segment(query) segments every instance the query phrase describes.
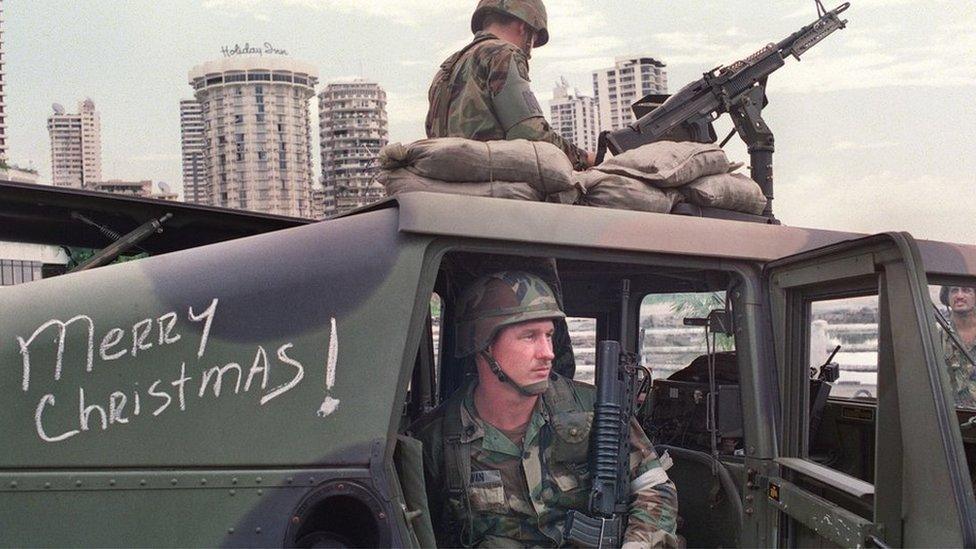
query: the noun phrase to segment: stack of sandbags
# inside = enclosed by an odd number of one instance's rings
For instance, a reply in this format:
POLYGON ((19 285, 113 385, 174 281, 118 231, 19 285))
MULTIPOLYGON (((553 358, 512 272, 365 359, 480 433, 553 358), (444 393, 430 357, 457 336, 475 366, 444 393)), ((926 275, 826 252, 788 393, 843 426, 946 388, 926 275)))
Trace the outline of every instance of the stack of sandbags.
POLYGON ((375 179, 385 187, 388 195, 404 192, 422 191, 479 196, 541 201, 573 188, 572 165, 562 150, 551 143, 522 140, 482 142, 460 138, 424 139, 405 146, 397 142, 383 148, 379 154, 380 172, 375 179))
MULTIPOLYGON (((716 145, 691 142, 679 142, 661 141, 642 146, 609 159, 596 167, 575 174, 578 194, 575 203, 584 205, 665 213, 669 212, 675 205, 685 201, 701 206, 720 208, 755 214, 761 213, 766 201, 758 185, 746 176, 730 173, 742 165, 730 165, 724 151, 716 145)), ((561 194, 562 202, 568 202, 570 193, 561 194)))

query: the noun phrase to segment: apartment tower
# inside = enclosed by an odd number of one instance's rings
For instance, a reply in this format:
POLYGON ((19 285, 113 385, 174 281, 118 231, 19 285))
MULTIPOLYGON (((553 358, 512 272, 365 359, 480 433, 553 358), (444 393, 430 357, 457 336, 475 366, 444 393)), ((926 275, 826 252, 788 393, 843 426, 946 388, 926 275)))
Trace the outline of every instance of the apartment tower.
POLYGON ((209 189, 206 184, 205 169, 204 124, 201 104, 194 99, 180 101, 180 114, 182 157, 182 173, 184 201, 189 203, 204 204, 209 204, 209 189))
POLYGON ((662 62, 650 57, 617 57, 613 67, 593 71, 593 81, 594 95, 597 101, 600 115, 600 130, 616 130, 634 121, 631 105, 648 94, 667 94, 668 87, 666 65, 662 62))
POLYGON ((89 188, 96 182, 102 180, 101 166, 100 119, 93 102, 90 98, 78 103, 78 113, 66 113, 64 108, 59 104, 53 104, 54 113, 49 117, 47 122, 51 143, 52 167, 52 181, 55 186, 79 188, 89 188))
MULTIPOLYGON (((203 183, 195 183, 195 189, 204 189, 196 195, 205 204, 300 217, 311 217, 313 180, 311 153, 311 127, 309 105, 317 81, 317 71, 312 65, 279 55, 235 55, 194 67, 189 74, 189 80, 200 108, 203 126, 203 183)), ((193 172, 192 148, 189 169, 193 172)))
POLYGON ((379 150, 388 143, 388 123, 386 110, 387 94, 378 84, 362 78, 332 81, 318 94, 320 122, 319 131, 320 138, 324 211, 326 215, 332 215, 374 202, 385 196, 383 187, 373 181, 379 150))
POLYGON ((561 78, 553 90, 553 97, 550 103, 550 118, 552 128, 563 137, 577 146, 589 151, 596 151, 599 131, 599 114, 595 98, 587 96, 580 95, 577 90, 570 88, 565 78, 561 78))
POLYGON ((4 86, 5 66, 3 30, 4 21, 3 20, 3 11, 2 0, 0 0, 0 163, 6 163, 8 159, 8 148, 6 136, 6 131, 7 127, 6 123, 5 104, 5 90, 4 86))

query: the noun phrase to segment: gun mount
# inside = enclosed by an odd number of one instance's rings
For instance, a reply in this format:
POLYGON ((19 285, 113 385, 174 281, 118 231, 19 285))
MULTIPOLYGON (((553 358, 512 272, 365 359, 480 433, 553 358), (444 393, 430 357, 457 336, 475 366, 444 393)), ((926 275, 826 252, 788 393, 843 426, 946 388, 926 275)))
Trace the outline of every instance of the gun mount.
POLYGON ((746 144, 750 155, 751 176, 760 186, 767 199, 767 205, 762 215, 772 220, 773 179, 772 160, 774 149, 773 133, 762 117, 762 110, 768 102, 765 89, 768 76, 784 65, 787 57, 792 56, 799 61, 801 55, 835 31, 845 28, 847 22, 838 16, 851 6, 847 1, 831 11, 824 10, 818 0, 818 19, 777 43, 770 43, 750 56, 727 66, 720 66, 705 73, 700 80, 690 83, 661 103, 661 95, 646 96, 634 104, 635 122, 619 130, 601 132, 597 161, 601 163, 607 150, 616 154, 653 142, 663 140, 694 141, 713 144, 717 138, 712 122, 724 113, 730 114, 734 125, 734 131, 722 142, 722 146, 737 132, 746 144))

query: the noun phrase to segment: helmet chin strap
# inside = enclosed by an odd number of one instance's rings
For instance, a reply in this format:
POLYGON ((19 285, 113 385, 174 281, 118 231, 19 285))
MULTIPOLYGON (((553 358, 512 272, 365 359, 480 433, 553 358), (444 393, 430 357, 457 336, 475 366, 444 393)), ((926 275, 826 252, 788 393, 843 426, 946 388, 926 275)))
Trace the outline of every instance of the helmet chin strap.
POLYGON ((536 396, 542 394, 548 389, 549 383, 548 377, 544 380, 524 386, 517 384, 507 375, 502 370, 496 359, 492 356, 488 349, 481 351, 481 355, 486 361, 490 369, 498 378, 501 382, 511 384, 522 396, 536 396))

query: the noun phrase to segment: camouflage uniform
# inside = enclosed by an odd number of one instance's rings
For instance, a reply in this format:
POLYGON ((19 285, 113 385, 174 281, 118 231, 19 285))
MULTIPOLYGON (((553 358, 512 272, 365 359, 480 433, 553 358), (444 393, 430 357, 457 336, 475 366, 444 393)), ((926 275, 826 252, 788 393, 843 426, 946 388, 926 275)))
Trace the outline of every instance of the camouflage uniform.
MULTIPOLYGON (((957 407, 976 408, 976 366, 970 363, 954 344, 948 333, 943 332, 942 337, 944 354, 949 374, 952 392, 957 407)), ((967 349, 971 356, 976 356, 976 343, 967 349)))
POLYGON ((426 121, 427 136, 431 138, 446 137, 462 137, 481 141, 523 139, 553 143, 564 151, 578 171, 587 168, 586 153, 553 131, 543 116, 539 103, 529 87, 528 58, 520 48, 485 31, 478 31, 470 44, 443 62, 429 90, 429 109, 426 121))
MULTIPOLYGON (((472 399, 477 380, 472 380, 441 406, 419 421, 413 432, 423 443, 425 475, 432 516, 439 546, 565 546, 563 531, 567 510, 585 510, 590 487, 587 459, 588 439, 595 394, 594 387, 553 374, 549 388, 538 401, 520 447, 500 431, 479 418, 472 399), (450 419, 460 420, 458 443, 468 450, 470 475, 466 492, 452 490, 445 479, 450 477, 446 433, 450 419)), ((677 496, 675 486, 667 477, 661 461, 670 462, 670 458, 659 459, 649 441, 637 423, 631 420, 631 471, 636 483, 642 485, 632 496, 625 542, 635 542, 642 546, 676 546, 677 496)))

